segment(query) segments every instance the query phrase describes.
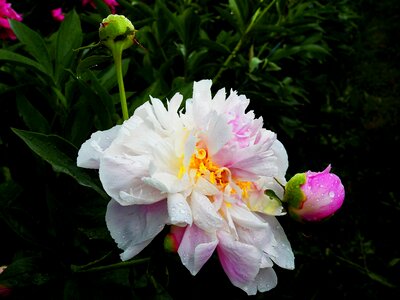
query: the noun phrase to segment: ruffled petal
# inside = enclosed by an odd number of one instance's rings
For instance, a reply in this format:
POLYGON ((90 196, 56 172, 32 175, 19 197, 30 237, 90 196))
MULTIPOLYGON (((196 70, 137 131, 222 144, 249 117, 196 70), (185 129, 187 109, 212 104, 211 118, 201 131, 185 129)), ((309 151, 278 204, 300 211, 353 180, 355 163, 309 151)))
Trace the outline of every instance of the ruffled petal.
POLYGON ((218 152, 232 137, 231 127, 229 125, 227 119, 223 115, 219 115, 214 111, 207 116, 207 134, 202 135, 203 139, 207 145, 208 150, 210 155, 212 156, 218 152))
POLYGON ((188 188, 189 188, 190 184, 188 178, 179 179, 179 178, 175 176, 165 172, 158 172, 149 177, 143 177, 143 181, 147 184, 157 189, 162 193, 178 193, 183 191, 188 188))
POLYGON ((105 155, 101 160, 99 172, 100 177, 103 187, 108 194, 122 205, 141 204, 148 204, 153 203, 165 198, 167 197, 157 189, 145 183, 142 179, 143 178, 149 175, 148 172, 149 159, 145 156, 128 156, 124 155, 116 156, 105 155))
POLYGON ((187 226, 179 247, 178 252, 182 262, 190 272, 192 275, 196 275, 212 255, 218 243, 215 233, 209 233, 202 230, 194 224, 191 226, 187 226))
POLYGON ((117 125, 105 131, 98 131, 92 134, 90 138, 82 144, 78 152, 77 162, 77 166, 85 168, 98 169, 99 167, 100 159, 102 156, 105 149, 107 149, 114 140, 119 132, 121 125, 117 125))
POLYGON ((187 202, 185 197, 181 194, 177 193, 173 194, 169 194, 168 197, 168 212, 171 224, 180 226, 191 225, 192 223, 192 213, 190 207, 187 202))
POLYGON ((212 80, 202 80, 197 82, 194 82, 193 87, 193 96, 192 101, 188 102, 193 106, 189 109, 192 113, 192 117, 194 121, 198 128, 202 130, 206 128, 207 124, 207 116, 210 111, 211 107, 211 98, 212 100, 211 90, 212 80))
POLYGON ((166 201, 160 201, 156 203, 148 205, 139 205, 121 206, 116 200, 111 200, 107 206, 106 217, 106 223, 112 237, 115 241, 120 249, 124 251, 121 255, 121 259, 125 261, 135 256, 148 245, 159 232, 161 232, 168 220, 167 205, 166 201))
POLYGON ((257 292, 257 286, 256 277, 259 271, 262 257, 262 252, 252 245, 247 244, 234 240, 230 234, 224 231, 218 231, 217 233, 219 242, 217 249, 219 260, 225 272, 233 285, 242 289, 249 295, 255 295, 257 292))

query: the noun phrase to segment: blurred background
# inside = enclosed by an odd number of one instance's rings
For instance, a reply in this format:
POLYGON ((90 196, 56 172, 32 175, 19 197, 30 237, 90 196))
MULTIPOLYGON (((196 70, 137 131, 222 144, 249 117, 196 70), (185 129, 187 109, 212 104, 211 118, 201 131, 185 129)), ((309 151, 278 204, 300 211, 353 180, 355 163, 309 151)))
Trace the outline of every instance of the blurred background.
MULTIPOLYGON (((20 299, 202 299, 219 295, 227 299, 393 299, 399 296, 400 274, 400 252, 396 241, 399 236, 400 204, 398 186, 399 152, 400 2, 395 0, 268 1, 244 0, 216 1, 206 0, 124 1, 7 1, 23 20, 9 21, 16 38, 1 34, 0 47, 0 266, 8 266, 0 275, 0 298, 20 299), (105 226, 104 216, 108 198, 103 192, 95 172, 77 169, 75 162, 79 147, 94 131, 107 129, 122 122, 115 71, 110 52, 102 46, 78 49, 98 42, 98 30, 101 20, 113 12, 127 16, 137 29, 137 44, 123 52, 124 79, 130 114, 151 96, 166 100, 178 91, 186 98, 191 96, 193 81, 212 78, 214 93, 221 88, 232 89, 247 96, 256 115, 264 118, 264 127, 274 131, 285 146, 289 156, 288 177, 308 170, 323 171, 329 163, 345 185, 346 197, 342 207, 331 219, 315 224, 301 224, 286 216, 278 218, 290 241, 295 255, 296 270, 274 269, 278 276, 278 286, 271 291, 250 297, 230 283, 214 256, 194 278, 181 263, 178 256, 164 251, 163 245, 164 231, 136 258, 151 258, 145 262, 130 266, 118 266, 119 253, 105 226), (62 20, 55 19, 50 12, 58 7, 62 9, 62 20)), ((0 18, 6 13, 5 1, 0 1, 0 18)), ((0 33, 5 26, 0 21, 0 33)))

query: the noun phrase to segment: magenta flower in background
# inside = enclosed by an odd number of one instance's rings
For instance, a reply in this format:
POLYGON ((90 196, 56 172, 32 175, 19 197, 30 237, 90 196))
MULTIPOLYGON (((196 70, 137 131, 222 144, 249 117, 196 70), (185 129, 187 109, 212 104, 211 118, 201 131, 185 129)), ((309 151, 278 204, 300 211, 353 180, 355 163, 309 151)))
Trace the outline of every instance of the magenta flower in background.
POLYGON ((330 173, 331 167, 330 164, 323 172, 315 172, 309 171, 305 173, 299 173, 292 177, 288 182, 285 188, 285 195, 284 200, 287 201, 289 214, 296 220, 304 222, 321 221, 331 216, 342 206, 345 196, 345 189, 340 179, 337 175, 330 173))
MULTIPOLYGON (((103 1, 110 9, 112 14, 114 14, 116 11, 116 6, 120 5, 119 4, 117 1, 113 0, 103 0, 103 1)), ((93 0, 82 0, 82 5, 84 6, 88 4, 90 4, 94 9, 96 6, 93 0)))
POLYGON ((232 284, 240 288, 250 295, 270 290, 276 286, 277 278, 273 265, 288 269, 294 269, 294 256, 289 242, 276 217, 285 214, 281 202, 264 194, 267 189, 282 197, 284 190, 277 182, 286 183, 285 174, 288 167, 287 153, 274 132, 263 128, 263 118, 256 118, 253 111, 246 112, 250 100, 232 90, 227 94, 223 88, 212 97, 210 80, 202 80, 193 84, 193 97, 185 101, 184 109, 180 108, 184 98, 178 92, 164 105, 161 100, 154 98, 137 108, 132 117, 108 130, 96 132, 80 147, 76 164, 81 167, 98 169, 103 187, 111 198, 106 211, 106 223, 111 235, 122 251, 121 260, 131 259, 144 249, 167 225, 173 225, 165 243, 167 250, 177 252, 183 265, 195 276, 214 253, 218 256, 221 265, 232 284))
POLYGON ((62 11, 62 8, 58 8, 51 10, 51 14, 54 20, 60 22, 62 22, 63 21, 65 17, 62 11))
POLYGON ((9 19, 13 19, 18 21, 22 21, 22 15, 21 15, 17 13, 11 8, 11 4, 9 2, 8 4, 6 0, 0 0, 0 39, 11 39, 15 41, 16 37, 10 26, 9 21, 9 19))

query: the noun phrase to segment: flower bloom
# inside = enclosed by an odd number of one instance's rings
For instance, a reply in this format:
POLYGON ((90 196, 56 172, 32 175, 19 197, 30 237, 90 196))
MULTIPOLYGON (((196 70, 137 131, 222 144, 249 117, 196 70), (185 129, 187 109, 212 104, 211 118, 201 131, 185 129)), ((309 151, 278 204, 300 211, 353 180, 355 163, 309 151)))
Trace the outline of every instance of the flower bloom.
MULTIPOLYGON (((110 9, 113 14, 116 12, 116 6, 120 5, 119 4, 116 0, 103 0, 103 1, 110 9)), ((82 0, 82 5, 84 6, 88 4, 89 4, 94 8, 96 8, 96 6, 93 0, 82 0)))
POLYGON ((291 216, 297 220, 302 221, 320 221, 331 216, 342 206, 345 196, 345 192, 343 184, 338 176, 330 172, 331 166, 329 165, 323 172, 315 172, 309 171, 305 173, 301 173, 297 174, 289 180, 286 186, 285 199, 288 203, 288 209, 291 216))
POLYGON ((274 191, 276 195, 283 197, 283 188, 277 181, 286 183, 285 176, 288 165, 287 153, 274 132, 264 129, 262 117, 256 119, 253 111, 246 112, 250 99, 231 90, 228 98, 224 89, 219 90, 212 98, 211 90, 212 80, 202 80, 193 84, 193 97, 185 101, 184 111, 180 109, 183 98, 178 92, 169 100, 166 108, 159 99, 150 97, 150 101, 137 108, 132 116, 122 124, 107 130, 95 132, 81 147, 78 153, 77 164, 81 167, 97 169, 104 189, 112 199, 107 206, 106 222, 111 235, 122 250, 121 259, 128 260, 145 248, 166 225, 171 225, 171 231, 166 244, 171 251, 176 250, 184 264, 193 276, 197 274, 213 253, 217 254, 225 272, 232 283, 250 295, 270 290, 277 285, 277 278, 273 268, 274 264, 287 269, 294 269, 294 257, 289 241, 275 216, 285 214, 281 202, 263 193, 268 189, 274 191))
POLYGON ((22 21, 22 16, 14 11, 11 7, 11 5, 9 2, 8 4, 6 0, 0 0, 0 39, 11 39, 15 41, 16 37, 10 26, 9 21, 9 19, 13 19, 18 21, 22 21))
POLYGON ((51 10, 51 14, 54 20, 58 22, 62 22, 63 21, 65 17, 62 11, 62 8, 58 8, 51 10))

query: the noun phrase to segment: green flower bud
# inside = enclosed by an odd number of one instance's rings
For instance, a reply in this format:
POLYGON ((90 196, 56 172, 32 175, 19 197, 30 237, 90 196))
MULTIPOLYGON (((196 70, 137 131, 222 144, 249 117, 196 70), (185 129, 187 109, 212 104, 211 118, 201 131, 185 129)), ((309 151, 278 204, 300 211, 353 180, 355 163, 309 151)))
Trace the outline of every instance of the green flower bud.
POLYGON ((135 43, 135 37, 136 31, 131 21, 124 16, 120 15, 113 14, 103 19, 100 25, 99 32, 100 42, 113 51, 116 46, 117 45, 121 47, 120 49, 123 50, 127 49, 135 43))

